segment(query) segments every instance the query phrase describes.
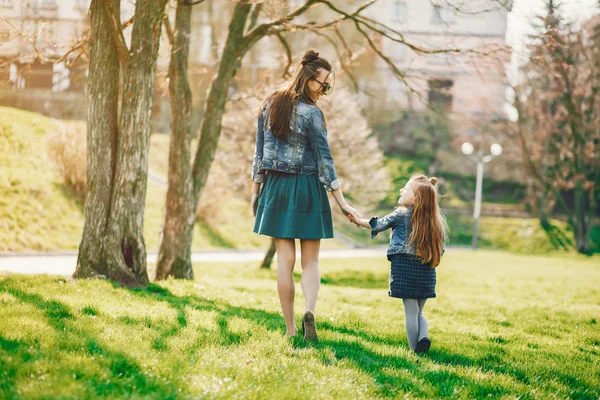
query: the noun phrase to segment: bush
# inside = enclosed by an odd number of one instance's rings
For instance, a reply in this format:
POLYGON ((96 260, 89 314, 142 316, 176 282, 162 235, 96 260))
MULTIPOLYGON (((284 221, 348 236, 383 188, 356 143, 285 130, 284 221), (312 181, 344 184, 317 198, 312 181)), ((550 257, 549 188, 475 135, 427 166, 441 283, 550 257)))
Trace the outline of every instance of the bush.
POLYGON ((63 129, 58 129, 51 132, 48 137, 48 145, 50 156, 57 166, 64 180, 66 186, 70 188, 75 194, 78 199, 85 203, 87 166, 86 157, 87 152, 86 145, 86 127, 84 122, 70 122, 57 125, 63 129))

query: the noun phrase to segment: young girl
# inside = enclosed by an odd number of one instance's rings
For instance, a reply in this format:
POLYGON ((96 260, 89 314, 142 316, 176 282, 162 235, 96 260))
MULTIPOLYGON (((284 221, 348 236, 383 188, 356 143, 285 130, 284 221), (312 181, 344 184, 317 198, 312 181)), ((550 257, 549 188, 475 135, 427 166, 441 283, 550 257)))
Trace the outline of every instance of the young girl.
POLYGON ((447 226, 445 219, 438 205, 436 186, 437 178, 420 175, 412 177, 400 192, 399 207, 392 213, 382 218, 360 219, 356 220, 356 224, 371 229, 372 239, 380 232, 392 228, 392 233, 387 255, 391 263, 389 297, 402 298, 405 310, 406 328, 410 348, 417 353, 427 352, 432 342, 428 336, 428 324, 423 314, 426 299, 435 297, 436 275, 435 267, 439 265, 444 249, 444 243, 447 226))

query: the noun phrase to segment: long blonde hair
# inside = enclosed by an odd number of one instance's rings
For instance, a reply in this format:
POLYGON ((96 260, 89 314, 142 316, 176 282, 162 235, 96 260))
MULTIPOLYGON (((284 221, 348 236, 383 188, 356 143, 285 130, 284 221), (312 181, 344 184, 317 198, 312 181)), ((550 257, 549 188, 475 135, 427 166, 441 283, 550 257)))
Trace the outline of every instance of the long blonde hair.
POLYGON ((446 220, 441 209, 438 204, 438 197, 436 186, 438 180, 434 177, 428 178, 423 175, 418 175, 411 178, 414 197, 413 200, 413 212, 411 220, 411 227, 412 231, 408 241, 416 248, 416 254, 420 259, 423 264, 431 264, 432 267, 436 267, 440 264, 440 260, 443 252, 445 239, 448 228, 446 220))

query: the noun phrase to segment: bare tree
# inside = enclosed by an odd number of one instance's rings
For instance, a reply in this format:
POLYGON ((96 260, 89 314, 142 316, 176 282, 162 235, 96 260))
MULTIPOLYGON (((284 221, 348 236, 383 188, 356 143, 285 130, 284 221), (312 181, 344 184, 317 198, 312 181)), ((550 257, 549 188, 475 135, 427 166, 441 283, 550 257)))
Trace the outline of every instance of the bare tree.
POLYGON ((85 206, 85 222, 74 278, 106 277, 128 286, 147 285, 146 252, 142 229, 147 183, 150 124, 155 75, 162 21, 167 0, 136 1, 130 49, 125 41, 120 22, 120 0, 92 0, 90 11, 91 23, 87 142, 87 200, 85 206))
MULTIPOLYGON (((477 52, 479 50, 454 48, 432 49, 407 41, 401 32, 380 22, 360 14, 377 0, 362 1, 354 11, 346 11, 327 0, 306 0, 303 5, 282 16, 266 15, 267 22, 257 24, 259 14, 263 11, 264 2, 256 3, 247 0, 238 0, 235 4, 224 48, 219 61, 218 71, 211 84, 200 131, 200 140, 193 164, 192 173, 194 210, 200 200, 214 159, 221 131, 222 119, 229 89, 245 55, 260 40, 269 36, 277 37, 286 49, 290 49, 283 32, 309 32, 329 37, 338 54, 347 54, 343 59, 352 60, 352 51, 337 30, 343 22, 350 24, 362 39, 370 51, 387 65, 398 79, 403 81, 411 88, 406 76, 382 50, 379 44, 379 39, 384 38, 396 43, 401 43, 419 54, 477 52), (296 22, 299 18, 317 5, 323 6, 333 18, 322 22, 296 22), (331 32, 338 40, 333 39, 327 32, 331 32)), ((165 226, 169 226, 169 230, 165 230, 159 252, 159 263, 157 267, 162 278, 168 276, 173 268, 172 264, 176 262, 179 269, 191 270, 191 239, 193 232, 194 219, 183 221, 190 213, 174 212, 175 208, 168 208, 165 220, 165 226), (186 238, 187 243, 181 242, 169 236, 186 238), (171 222, 170 219, 179 219, 179 222, 171 222)), ((187 176, 182 179, 173 179, 174 184, 188 186, 187 176)), ((191 161, 182 155, 177 162, 186 165, 191 161)), ((185 167, 170 166, 170 173, 176 173, 185 167)), ((185 189, 171 190, 172 195, 180 193, 185 189)), ((167 204, 177 202, 168 197, 167 204)), ((486 49, 479 52, 489 54, 490 50, 486 49)), ((351 77, 350 68, 343 68, 348 70, 351 77)), ((286 51, 289 57, 292 52, 286 51)))

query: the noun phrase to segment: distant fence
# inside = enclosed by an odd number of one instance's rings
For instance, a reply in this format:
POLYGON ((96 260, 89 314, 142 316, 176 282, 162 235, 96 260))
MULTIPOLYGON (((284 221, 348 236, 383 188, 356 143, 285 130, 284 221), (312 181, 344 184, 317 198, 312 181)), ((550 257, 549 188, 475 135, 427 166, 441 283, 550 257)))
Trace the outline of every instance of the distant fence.
MULTIPOLYGON (((47 89, 4 89, 0 88, 0 106, 6 106, 35 112, 53 118, 60 119, 85 120, 87 113, 87 93, 80 91, 69 91, 53 92, 47 89)), ((157 95, 154 99, 152 121, 152 132, 169 133, 170 111, 168 99, 164 99, 157 95)))
MULTIPOLYGON (((534 216, 530 213, 526 211, 505 209, 499 208, 490 208, 482 207, 481 214, 483 216, 488 216, 510 218, 533 218, 534 216)), ((444 207, 444 212, 449 215, 473 215, 473 208, 457 207, 444 207)))
POLYGON ((87 111, 87 95, 83 92, 71 92, 67 91, 57 92, 53 92, 49 90, 37 89, 18 90, 4 89, 0 91, 0 105, 18 108, 42 114, 53 118, 62 119, 72 119, 85 120, 87 111))

